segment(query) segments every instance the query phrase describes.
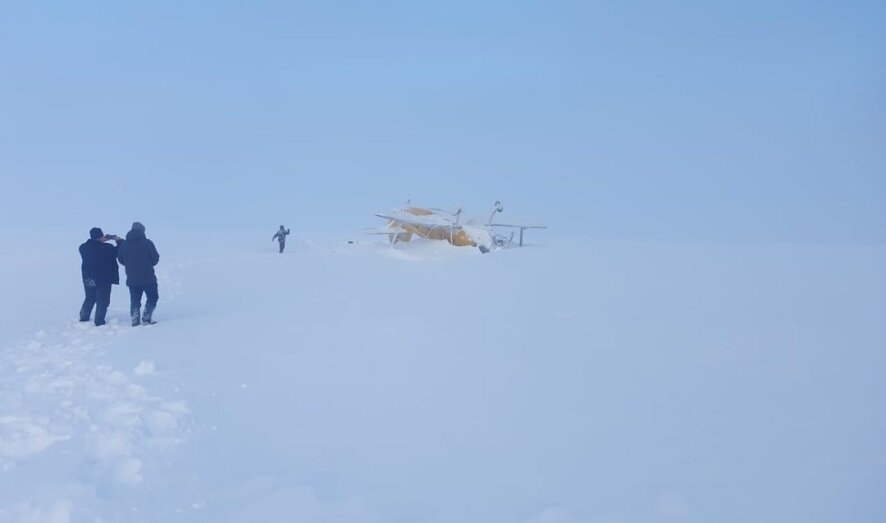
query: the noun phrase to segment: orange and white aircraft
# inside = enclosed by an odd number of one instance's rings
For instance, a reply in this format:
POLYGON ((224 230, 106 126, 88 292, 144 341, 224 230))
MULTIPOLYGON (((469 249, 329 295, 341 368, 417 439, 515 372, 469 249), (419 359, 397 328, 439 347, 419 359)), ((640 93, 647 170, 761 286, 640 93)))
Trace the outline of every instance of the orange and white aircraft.
POLYGON ((519 246, 523 245, 525 229, 546 229, 541 225, 520 225, 492 223, 496 214, 504 211, 500 201, 496 201, 493 211, 485 224, 480 224, 475 220, 469 220, 462 224, 461 219, 462 211, 460 207, 451 213, 441 209, 412 206, 408 200, 404 207, 387 214, 374 214, 378 217, 387 220, 386 228, 368 231, 369 234, 383 234, 388 236, 392 245, 401 242, 410 242, 414 236, 425 239, 446 241, 455 246, 467 246, 479 248, 484 254, 495 248, 502 248, 513 244, 515 230, 519 230, 519 246), (500 229, 512 229, 510 236, 506 237, 496 231, 500 229))

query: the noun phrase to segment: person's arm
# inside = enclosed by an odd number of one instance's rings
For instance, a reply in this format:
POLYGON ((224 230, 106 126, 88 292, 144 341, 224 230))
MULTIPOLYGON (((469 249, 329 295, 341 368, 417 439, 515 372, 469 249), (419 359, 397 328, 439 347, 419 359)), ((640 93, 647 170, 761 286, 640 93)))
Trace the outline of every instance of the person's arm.
POLYGON ((127 244, 124 242, 117 246, 117 260, 118 260, 120 264, 125 266, 125 253, 127 244))
POLYGON ((87 280, 89 270, 87 262, 87 256, 85 250, 87 244, 81 244, 78 250, 80 254, 81 258, 81 276, 85 283, 86 278, 87 280))
POLYGON ((156 266, 159 262, 159 254, 153 242, 150 242, 151 249, 150 256, 150 260, 152 264, 152 265, 156 266))

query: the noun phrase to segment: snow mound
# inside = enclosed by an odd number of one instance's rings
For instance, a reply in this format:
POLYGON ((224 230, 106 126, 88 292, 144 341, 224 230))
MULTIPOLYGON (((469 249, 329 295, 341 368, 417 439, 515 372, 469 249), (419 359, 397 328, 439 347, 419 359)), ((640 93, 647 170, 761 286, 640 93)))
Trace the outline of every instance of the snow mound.
MULTIPOLYGON (((183 401, 166 399, 150 393, 138 379, 153 372, 153 365, 145 361, 129 374, 108 365, 104 351, 112 344, 125 346, 126 338, 139 334, 113 318, 107 325, 97 328, 88 323, 70 322, 58 331, 40 331, 32 339, 0 351, 0 395, 3 409, 0 418, 0 469, 12 472, 27 463, 44 462, 41 469, 43 496, 52 491, 61 492, 68 483, 136 485, 142 481, 145 470, 156 461, 158 454, 171 450, 187 438, 189 409, 183 401)), ((15 504, 12 509, 20 521, 68 521, 71 500, 59 497, 42 504, 32 497, 38 494, 32 491, 26 500, 15 504)))

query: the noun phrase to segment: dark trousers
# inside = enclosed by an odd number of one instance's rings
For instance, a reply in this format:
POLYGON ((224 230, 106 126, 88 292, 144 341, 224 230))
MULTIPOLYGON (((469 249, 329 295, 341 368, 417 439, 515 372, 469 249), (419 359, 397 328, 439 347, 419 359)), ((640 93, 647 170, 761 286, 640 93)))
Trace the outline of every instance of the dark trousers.
POLYGON ((137 325, 141 322, 150 322, 152 317, 153 312, 159 299, 157 282, 152 284, 143 286, 129 286, 130 298, 130 308, 132 324, 137 325), (146 297, 144 313, 141 315, 141 300, 143 293, 146 297))
POLYGON ((105 324, 107 310, 110 303, 111 291, 111 283, 106 284, 100 284, 88 285, 84 284, 85 298, 80 311, 80 321, 88 321, 92 312, 94 306, 95 308, 95 316, 94 321, 97 326, 105 324))
POLYGON ((283 253, 284 249, 285 249, 285 241, 279 241, 279 253, 283 253))

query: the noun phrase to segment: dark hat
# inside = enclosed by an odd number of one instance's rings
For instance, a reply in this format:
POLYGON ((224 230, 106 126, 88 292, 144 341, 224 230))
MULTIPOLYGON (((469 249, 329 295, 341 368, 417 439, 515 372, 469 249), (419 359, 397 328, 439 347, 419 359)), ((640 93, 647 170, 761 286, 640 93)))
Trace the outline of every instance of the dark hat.
POLYGON ((89 234, 90 235, 90 239, 96 240, 101 238, 105 235, 104 234, 101 228, 95 227, 90 229, 89 234))
POLYGON ((145 226, 141 223, 137 221, 134 221, 132 225, 132 230, 137 231, 139 231, 143 233, 145 232, 145 226))

